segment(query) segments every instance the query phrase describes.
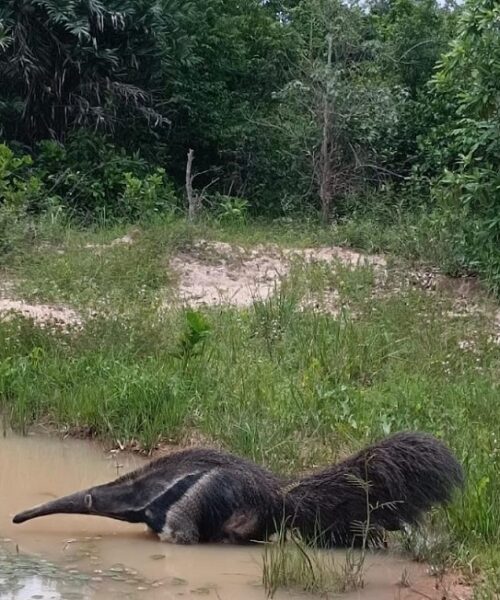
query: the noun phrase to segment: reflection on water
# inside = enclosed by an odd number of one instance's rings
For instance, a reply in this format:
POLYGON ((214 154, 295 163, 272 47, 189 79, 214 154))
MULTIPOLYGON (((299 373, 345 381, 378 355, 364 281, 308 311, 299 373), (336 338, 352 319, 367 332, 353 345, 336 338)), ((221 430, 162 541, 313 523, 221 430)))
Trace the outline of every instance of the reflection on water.
MULTIPOLYGON (((139 457, 123 454, 116 456, 102 451, 97 445, 75 440, 61 440, 37 436, 21 437, 10 435, 0 439, 0 600, 163 600, 193 598, 204 598, 216 600, 265 600, 262 584, 262 547, 200 546, 189 547, 163 544, 154 536, 145 532, 144 527, 103 518, 78 515, 56 515, 33 520, 21 525, 12 525, 12 517, 19 511, 53 498, 108 481, 142 463, 139 457)), ((377 554, 369 557, 364 590, 342 596, 346 600, 415 600, 422 597, 398 585, 404 571, 411 581, 422 581, 424 571, 422 567, 393 556, 377 554)), ((291 598, 307 599, 308 595, 283 591, 275 596, 276 600, 291 598)), ((337 551, 334 558, 342 563, 345 555, 337 551)), ((426 595, 434 600, 431 586, 426 585, 426 595)))
POLYGON ((91 591, 88 586, 90 579, 87 575, 70 573, 44 559, 36 559, 31 557, 8 552, 3 543, 0 552, 0 599, 5 600, 31 600, 35 599, 60 600, 72 598, 86 599, 91 597, 91 591))

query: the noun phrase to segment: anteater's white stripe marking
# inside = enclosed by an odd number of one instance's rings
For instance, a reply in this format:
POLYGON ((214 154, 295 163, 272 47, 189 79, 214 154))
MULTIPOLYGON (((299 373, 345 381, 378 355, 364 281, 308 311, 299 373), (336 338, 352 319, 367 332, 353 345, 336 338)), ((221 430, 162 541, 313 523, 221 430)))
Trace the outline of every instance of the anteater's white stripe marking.
POLYGON ((134 510, 140 511, 138 510, 146 509, 146 515, 152 516, 152 514, 147 507, 154 502, 160 497, 174 487, 181 481, 190 476, 195 475, 199 473, 199 471, 195 471, 191 472, 185 473, 184 474, 174 479, 169 481, 167 485, 160 490, 156 495, 151 497, 147 499, 146 503, 141 506, 134 507, 134 510))

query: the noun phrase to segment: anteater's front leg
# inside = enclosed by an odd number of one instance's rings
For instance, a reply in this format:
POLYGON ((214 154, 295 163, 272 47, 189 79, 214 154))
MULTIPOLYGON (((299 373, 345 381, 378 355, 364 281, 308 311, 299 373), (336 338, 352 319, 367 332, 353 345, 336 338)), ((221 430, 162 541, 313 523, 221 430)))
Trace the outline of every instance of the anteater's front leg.
POLYGON ((176 510, 167 515, 166 521, 162 531, 158 534, 161 541, 166 542, 180 544, 195 544, 199 542, 199 536, 200 538, 198 527, 193 519, 183 511, 176 510))
POLYGON ((166 508, 165 522, 158 534, 161 541, 180 544, 193 544, 203 541, 211 541, 202 538, 206 537, 201 534, 200 527, 203 521, 205 507, 213 502, 212 483, 218 473, 217 469, 211 469, 194 478, 192 484, 184 490, 182 495, 166 508))

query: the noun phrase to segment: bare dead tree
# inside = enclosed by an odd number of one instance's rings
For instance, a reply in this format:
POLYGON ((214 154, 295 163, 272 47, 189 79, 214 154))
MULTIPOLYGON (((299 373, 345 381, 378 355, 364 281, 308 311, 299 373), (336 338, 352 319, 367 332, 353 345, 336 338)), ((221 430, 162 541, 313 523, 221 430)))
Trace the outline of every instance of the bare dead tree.
POLYGON ((203 205, 208 199, 207 190, 219 181, 219 177, 214 178, 200 190, 193 189, 193 183, 196 178, 211 172, 215 169, 211 168, 197 173, 193 172, 194 152, 191 148, 187 156, 186 172, 185 181, 186 193, 188 204, 188 218, 191 222, 195 220, 199 214, 203 205))
POLYGON ((201 208, 201 198, 193 189, 193 181, 194 177, 192 174, 192 167, 194 159, 194 150, 190 148, 187 156, 186 175, 186 180, 185 184, 188 203, 188 218, 191 222, 195 220, 201 208))
POLYGON ((291 144, 282 146, 277 150, 295 172, 300 183, 298 191, 303 199, 308 200, 313 197, 318 204, 324 221, 330 221, 343 199, 366 190, 368 183, 379 184, 387 179, 399 176, 383 168, 384 157, 376 145, 385 132, 397 127, 399 100, 395 91, 382 82, 378 86, 371 79, 372 51, 365 47, 362 20, 353 19, 353 11, 346 11, 343 4, 334 0, 310 0, 314 17, 311 21, 310 35, 304 35, 302 42, 302 58, 294 72, 295 77, 274 95, 281 102, 278 119, 260 123, 281 132, 291 144), (313 31, 314 26, 327 34, 319 38, 313 31), (364 76, 366 68, 368 77, 364 76))
POLYGON ((333 47, 333 37, 330 33, 327 38, 328 45, 327 58, 327 71, 323 102, 323 120, 321 149, 319 157, 319 193, 321 205, 322 217, 325 222, 329 220, 333 194, 332 183, 332 167, 331 163, 332 139, 331 114, 333 110, 332 103, 330 96, 330 85, 333 47))

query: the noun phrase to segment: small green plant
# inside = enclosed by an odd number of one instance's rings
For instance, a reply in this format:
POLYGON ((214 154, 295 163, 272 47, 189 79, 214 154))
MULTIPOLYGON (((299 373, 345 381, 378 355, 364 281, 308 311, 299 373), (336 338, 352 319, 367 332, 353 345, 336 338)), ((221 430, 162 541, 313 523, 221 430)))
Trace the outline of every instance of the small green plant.
POLYGON ((246 199, 224 195, 218 193, 214 195, 217 208, 216 211, 217 217, 220 222, 227 223, 242 223, 246 221, 248 214, 249 203, 246 199))
POLYGON ((211 332, 211 327, 203 314, 197 311, 188 311, 186 314, 186 327, 178 342, 178 349, 171 355, 181 360, 184 370, 192 358, 200 355, 203 349, 203 344, 211 332))
POLYGON ((162 212, 170 210, 175 206, 176 200, 175 192, 171 183, 167 180, 164 169, 158 168, 152 173, 148 174, 143 178, 138 177, 129 172, 124 174, 125 182, 125 188, 121 197, 120 202, 123 208, 123 214, 132 220, 147 220, 162 212))

